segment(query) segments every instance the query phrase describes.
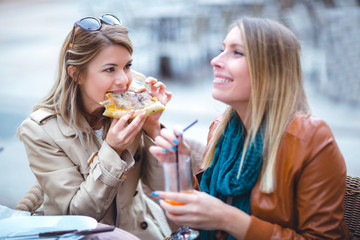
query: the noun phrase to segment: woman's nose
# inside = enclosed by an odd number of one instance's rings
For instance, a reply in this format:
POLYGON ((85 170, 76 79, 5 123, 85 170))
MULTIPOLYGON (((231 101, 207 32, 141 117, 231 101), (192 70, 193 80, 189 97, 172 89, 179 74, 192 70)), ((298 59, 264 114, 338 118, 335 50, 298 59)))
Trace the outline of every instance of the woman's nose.
POLYGON ((222 58, 222 54, 224 53, 220 53, 220 54, 214 57, 211 61, 212 62, 210 62, 213 67, 219 68, 223 68, 224 66, 224 62, 222 58))
POLYGON ((128 85, 129 80, 130 81, 127 75, 124 71, 119 71, 117 75, 116 76, 114 83, 117 85, 125 86, 128 85))

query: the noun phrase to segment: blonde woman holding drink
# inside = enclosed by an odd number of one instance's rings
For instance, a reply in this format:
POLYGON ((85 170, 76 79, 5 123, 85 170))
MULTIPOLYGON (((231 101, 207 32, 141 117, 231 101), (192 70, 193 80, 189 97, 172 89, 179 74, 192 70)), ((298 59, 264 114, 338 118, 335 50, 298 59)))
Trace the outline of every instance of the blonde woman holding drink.
MULTIPOLYGON (((157 191, 152 194, 160 198, 160 204, 169 218, 176 223, 200 230, 200 239, 348 239, 348 232, 344 217, 344 208, 343 203, 345 191, 346 168, 344 160, 331 131, 325 122, 312 116, 307 101, 303 87, 300 59, 300 45, 294 34, 284 26, 272 20, 253 18, 245 18, 235 21, 222 44, 221 53, 211 61, 214 73, 212 97, 230 106, 225 113, 217 118, 210 127, 208 142, 200 170, 197 175, 201 192, 194 190, 192 194, 157 191), (162 200, 166 199, 184 203, 184 205, 172 205, 162 200)), ((176 150, 180 153, 190 151, 182 140, 181 128, 176 128, 173 132, 164 128, 155 140, 157 145, 150 148, 151 153, 161 162, 167 161, 167 157, 176 150)))

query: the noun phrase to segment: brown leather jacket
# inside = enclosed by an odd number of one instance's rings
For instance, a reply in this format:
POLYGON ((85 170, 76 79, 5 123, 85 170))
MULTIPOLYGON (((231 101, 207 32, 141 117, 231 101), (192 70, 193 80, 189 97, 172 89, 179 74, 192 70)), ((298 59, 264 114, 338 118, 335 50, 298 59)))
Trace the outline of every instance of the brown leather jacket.
MULTIPOLYGON (((264 194, 259 189, 260 176, 252 191, 251 200, 251 223, 244 237, 245 240, 262 239, 349 239, 349 233, 344 218, 344 206, 343 202, 346 188, 346 168, 344 160, 331 131, 324 121, 310 117, 296 117, 289 125, 284 135, 279 148, 276 166, 275 189, 272 194, 264 194)), ((209 137, 211 136, 215 128, 220 123, 220 118, 214 121, 210 127, 209 137)))

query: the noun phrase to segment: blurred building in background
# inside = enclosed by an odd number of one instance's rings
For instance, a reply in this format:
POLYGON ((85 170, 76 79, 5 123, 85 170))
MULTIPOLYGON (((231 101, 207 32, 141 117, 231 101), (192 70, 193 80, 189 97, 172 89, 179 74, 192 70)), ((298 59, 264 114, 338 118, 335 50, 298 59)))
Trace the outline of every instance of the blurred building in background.
POLYGON ((204 72, 208 72, 209 61, 217 54, 228 27, 234 20, 243 16, 250 16, 269 17, 283 22, 299 37, 307 51, 314 51, 318 53, 317 59, 310 59, 304 56, 304 65, 305 79, 316 85, 319 91, 336 100, 348 101, 360 105, 360 66, 360 0, 354 0, 194 0, 159 0, 149 1, 145 0, 123 1, 110 0, 99 2, 97 6, 93 0, 86 1, 89 11, 95 15, 101 14, 103 9, 111 9, 120 16, 133 35, 135 50, 135 57, 138 70, 167 79, 197 79, 197 76, 204 76, 204 72))
POLYGON ((324 49, 325 67, 324 72, 321 76, 319 86, 321 91, 333 98, 340 101, 346 101, 357 104, 360 104, 360 13, 359 0, 356 5, 349 4, 345 6, 345 2, 352 2, 350 1, 337 1, 344 4, 343 6, 339 8, 333 7, 327 9, 321 17, 322 21, 322 29, 319 44, 324 49), (341 8, 347 8, 347 11, 343 11, 341 8))

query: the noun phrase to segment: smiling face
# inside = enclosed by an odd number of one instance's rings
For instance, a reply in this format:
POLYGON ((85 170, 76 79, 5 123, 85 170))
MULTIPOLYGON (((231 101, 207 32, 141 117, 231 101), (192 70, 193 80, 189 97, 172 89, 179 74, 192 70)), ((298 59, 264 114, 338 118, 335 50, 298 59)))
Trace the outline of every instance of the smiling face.
POLYGON ((124 92, 128 89, 132 81, 132 76, 130 68, 132 61, 131 55, 127 49, 119 45, 112 45, 102 49, 99 53, 89 64, 83 77, 79 79, 79 83, 82 101, 83 104, 87 113, 93 113, 98 109, 103 107, 99 102, 105 101, 105 95, 108 91, 117 92, 124 92))
POLYGON ((244 52, 245 50, 240 29, 238 27, 234 27, 228 34, 223 43, 221 52, 219 55, 212 59, 211 63, 213 67, 214 77, 212 95, 214 98, 234 108, 239 113, 240 117, 245 116, 251 93, 251 88, 249 71, 247 61, 244 52))

